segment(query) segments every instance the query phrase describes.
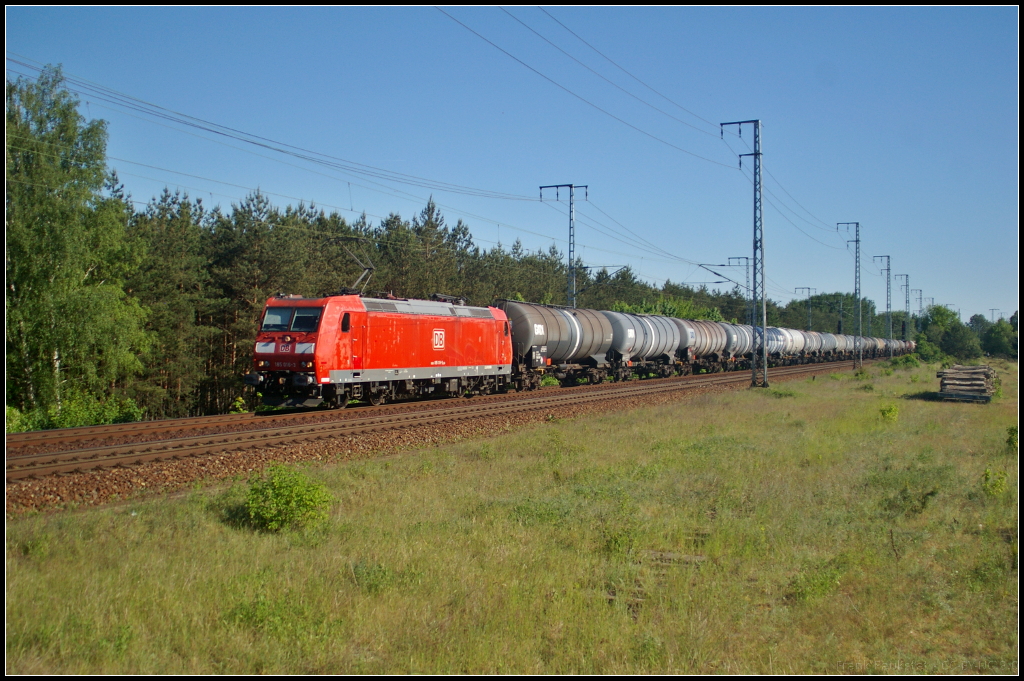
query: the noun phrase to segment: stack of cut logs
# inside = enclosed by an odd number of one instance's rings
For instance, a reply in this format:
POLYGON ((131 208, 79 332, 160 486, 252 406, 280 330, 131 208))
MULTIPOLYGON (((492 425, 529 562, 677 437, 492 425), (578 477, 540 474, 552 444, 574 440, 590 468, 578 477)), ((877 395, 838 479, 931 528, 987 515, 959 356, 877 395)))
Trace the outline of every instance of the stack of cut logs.
POLYGON ((945 399, 989 402, 994 391, 994 384, 995 372, 990 366, 971 366, 955 365, 948 369, 936 373, 940 380, 940 396, 945 399))

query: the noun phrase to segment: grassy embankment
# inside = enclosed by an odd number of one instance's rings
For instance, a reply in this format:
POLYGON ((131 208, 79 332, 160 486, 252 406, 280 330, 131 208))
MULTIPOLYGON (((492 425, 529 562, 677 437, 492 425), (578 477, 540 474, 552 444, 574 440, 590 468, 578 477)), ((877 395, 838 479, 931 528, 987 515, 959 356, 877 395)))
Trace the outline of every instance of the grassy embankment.
POLYGON ((1017 365, 1003 365, 1001 397, 989 405, 934 402, 919 397, 938 388, 933 367, 890 373, 875 367, 859 380, 848 374, 712 396, 646 410, 539 425, 516 433, 393 458, 309 470, 338 497, 327 526, 304 533, 261 534, 234 522, 245 488, 195 491, 191 497, 8 521, 7 544, 7 673, 488 672, 1016 672, 1017 659, 1017 451, 1007 446, 1007 428, 1017 424, 1017 365))

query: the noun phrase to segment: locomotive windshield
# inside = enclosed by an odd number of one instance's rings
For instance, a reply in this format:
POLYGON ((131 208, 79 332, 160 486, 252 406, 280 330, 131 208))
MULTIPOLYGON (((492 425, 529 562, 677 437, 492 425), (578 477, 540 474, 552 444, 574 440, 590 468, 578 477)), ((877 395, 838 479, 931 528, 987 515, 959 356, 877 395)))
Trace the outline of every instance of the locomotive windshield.
POLYGON ((262 331, 287 331, 289 326, 294 308, 286 307, 267 307, 262 327, 262 331))
POLYGON ((322 308, 301 307, 297 309, 291 325, 291 331, 300 332, 313 332, 317 330, 322 308))
POLYGON ((322 308, 306 307, 295 308, 289 307, 267 307, 261 330, 267 332, 277 331, 312 332, 317 330, 322 308))

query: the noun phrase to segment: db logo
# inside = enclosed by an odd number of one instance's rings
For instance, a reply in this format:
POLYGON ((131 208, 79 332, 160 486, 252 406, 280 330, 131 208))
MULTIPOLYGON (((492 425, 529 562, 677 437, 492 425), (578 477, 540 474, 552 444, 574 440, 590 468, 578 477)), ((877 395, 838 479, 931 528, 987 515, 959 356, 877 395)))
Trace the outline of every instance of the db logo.
POLYGON ((445 345, 445 329, 433 329, 433 349, 444 349, 445 345))

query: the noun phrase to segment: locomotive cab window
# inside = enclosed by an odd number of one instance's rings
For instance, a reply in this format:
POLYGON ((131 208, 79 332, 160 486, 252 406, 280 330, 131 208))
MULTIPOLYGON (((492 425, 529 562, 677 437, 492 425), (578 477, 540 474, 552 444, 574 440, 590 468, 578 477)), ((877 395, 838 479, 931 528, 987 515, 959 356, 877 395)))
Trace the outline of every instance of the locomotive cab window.
POLYGON ((507 321, 504 324, 504 335, 507 337, 509 334, 509 325, 507 321))
POLYGON ((343 316, 341 324, 341 332, 345 333, 349 332, 350 328, 350 313, 346 312, 343 316))
POLYGON ((286 331, 288 330, 294 308, 286 307, 268 307, 264 316, 263 324, 260 330, 269 332, 278 331, 286 331))
POLYGON ((322 312, 322 308, 302 307, 296 309, 294 318, 291 325, 291 331, 300 332, 313 332, 317 330, 320 317, 322 312))

